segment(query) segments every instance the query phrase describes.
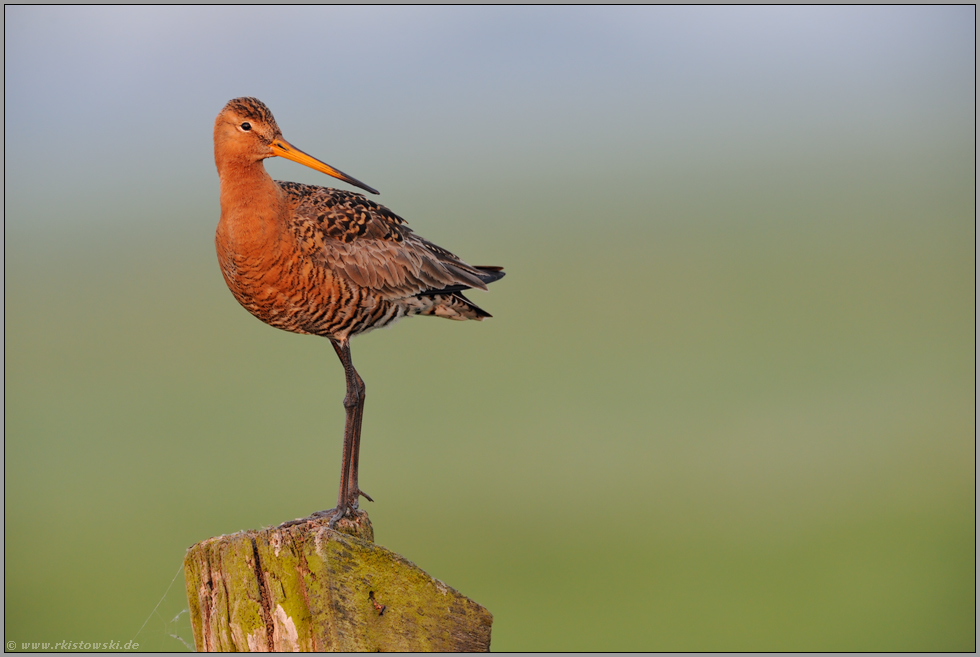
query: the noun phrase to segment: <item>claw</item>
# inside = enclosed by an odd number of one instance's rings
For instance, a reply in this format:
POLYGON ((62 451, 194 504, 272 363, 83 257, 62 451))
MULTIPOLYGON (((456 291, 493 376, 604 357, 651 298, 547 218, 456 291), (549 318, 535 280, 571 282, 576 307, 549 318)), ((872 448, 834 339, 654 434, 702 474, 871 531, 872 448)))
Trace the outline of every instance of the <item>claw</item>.
POLYGON ((328 529, 334 529, 337 522, 346 515, 346 509, 340 508, 338 507, 335 513, 328 523, 328 529))

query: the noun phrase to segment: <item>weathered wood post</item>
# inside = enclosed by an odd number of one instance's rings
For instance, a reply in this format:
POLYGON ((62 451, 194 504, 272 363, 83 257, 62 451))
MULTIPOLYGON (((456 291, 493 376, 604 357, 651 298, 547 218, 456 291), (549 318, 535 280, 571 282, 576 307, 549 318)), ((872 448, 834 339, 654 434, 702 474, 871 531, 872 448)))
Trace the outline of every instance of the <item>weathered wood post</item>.
POLYGON ((432 577, 401 556, 373 543, 373 529, 365 511, 359 511, 356 518, 340 520, 335 530, 327 529, 327 518, 307 518, 260 530, 252 530, 208 539, 189 548, 185 560, 185 579, 196 648, 200 651, 489 651, 492 616, 486 609, 432 577))

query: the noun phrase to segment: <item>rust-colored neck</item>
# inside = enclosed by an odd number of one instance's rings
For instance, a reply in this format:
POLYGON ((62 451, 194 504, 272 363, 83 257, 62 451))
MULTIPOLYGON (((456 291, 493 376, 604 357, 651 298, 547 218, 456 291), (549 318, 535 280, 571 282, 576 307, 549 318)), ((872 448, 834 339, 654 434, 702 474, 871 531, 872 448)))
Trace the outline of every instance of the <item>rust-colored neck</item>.
POLYGON ((216 151, 216 160, 220 181, 220 195, 221 217, 218 228, 218 238, 231 250, 236 251, 267 247, 270 241, 274 242, 283 226, 282 221, 286 211, 286 202, 281 190, 266 171, 261 160, 249 161, 246 157, 224 156, 216 151))

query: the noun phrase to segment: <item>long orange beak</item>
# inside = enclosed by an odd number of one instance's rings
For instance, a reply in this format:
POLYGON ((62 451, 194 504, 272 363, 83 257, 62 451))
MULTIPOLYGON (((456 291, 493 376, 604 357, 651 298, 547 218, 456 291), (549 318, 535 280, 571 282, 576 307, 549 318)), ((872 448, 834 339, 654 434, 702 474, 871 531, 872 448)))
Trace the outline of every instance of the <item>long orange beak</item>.
POLYGON ((377 190, 298 149, 282 138, 276 138, 271 145, 273 154, 296 162, 341 180, 365 190, 373 194, 380 194, 377 190))

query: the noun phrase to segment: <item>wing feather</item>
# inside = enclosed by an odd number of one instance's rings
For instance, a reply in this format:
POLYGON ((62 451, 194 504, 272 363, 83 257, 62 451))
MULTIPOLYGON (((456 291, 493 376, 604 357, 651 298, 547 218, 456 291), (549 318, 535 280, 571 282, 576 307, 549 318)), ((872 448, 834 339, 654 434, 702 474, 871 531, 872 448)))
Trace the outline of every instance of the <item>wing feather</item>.
POLYGON ((450 252, 415 235, 403 219, 386 208, 357 193, 302 184, 277 181, 293 208, 293 231, 308 255, 360 287, 376 291, 388 299, 408 298, 439 290, 487 289, 485 284, 502 276, 492 267, 485 270, 468 265, 450 252))

